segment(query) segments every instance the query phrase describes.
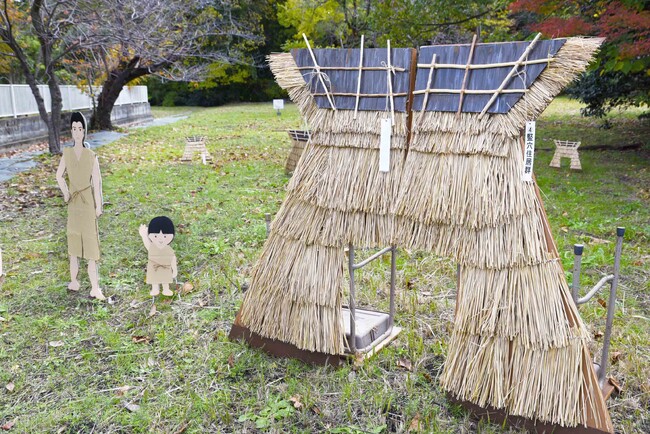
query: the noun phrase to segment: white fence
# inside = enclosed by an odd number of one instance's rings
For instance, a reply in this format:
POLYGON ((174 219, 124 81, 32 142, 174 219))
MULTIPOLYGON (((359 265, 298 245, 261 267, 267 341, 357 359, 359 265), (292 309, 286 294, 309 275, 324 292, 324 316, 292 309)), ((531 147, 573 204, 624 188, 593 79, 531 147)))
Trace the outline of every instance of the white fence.
MULTIPOLYGON (((0 118, 5 117, 16 117, 24 115, 38 114, 38 107, 29 85, 0 85, 0 118)), ((60 85, 63 102, 63 110, 68 111, 92 108, 92 99, 88 94, 83 92, 76 86, 60 85)), ((123 88, 115 104, 120 105, 148 102, 148 94, 146 86, 132 86, 123 88)), ((44 100, 48 113, 51 109, 51 100, 48 85, 39 85, 39 91, 44 100)), ((101 91, 101 87, 94 90, 97 97, 101 91)))

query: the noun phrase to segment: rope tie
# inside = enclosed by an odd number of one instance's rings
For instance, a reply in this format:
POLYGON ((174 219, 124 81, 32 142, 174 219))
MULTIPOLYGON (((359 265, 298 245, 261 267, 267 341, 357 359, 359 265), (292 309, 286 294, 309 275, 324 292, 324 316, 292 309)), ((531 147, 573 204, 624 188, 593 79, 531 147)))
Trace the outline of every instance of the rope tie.
POLYGON ((159 271, 161 269, 171 269, 171 265, 164 265, 156 262, 152 260, 149 261, 152 263, 152 264, 155 271, 159 271))
POLYGON ((85 197, 80 194, 92 187, 89 184, 86 188, 72 192, 70 196, 69 202, 73 202, 76 198, 80 197, 82 202, 85 204, 87 204, 85 197))
POLYGON ((331 81, 329 77, 326 73, 322 71, 320 66, 316 65, 311 72, 307 72, 304 74, 308 79, 307 85, 310 92, 315 93, 317 89, 315 88, 318 84, 318 81, 314 82, 316 80, 320 80, 324 85, 324 92, 328 95, 332 90, 332 86, 331 81))
POLYGON ((395 125, 394 106, 392 80, 391 72, 395 76, 396 69, 391 63, 391 52, 390 39, 387 42, 387 61, 380 62, 380 65, 384 68, 386 68, 387 74, 387 82, 388 92, 387 99, 390 103, 391 119, 391 125, 395 125))

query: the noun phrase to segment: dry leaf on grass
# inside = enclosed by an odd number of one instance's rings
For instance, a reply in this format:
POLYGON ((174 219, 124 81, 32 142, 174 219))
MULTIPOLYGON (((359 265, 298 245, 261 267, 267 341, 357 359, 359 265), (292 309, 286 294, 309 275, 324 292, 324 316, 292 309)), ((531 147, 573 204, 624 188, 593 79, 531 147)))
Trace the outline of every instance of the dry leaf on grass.
POLYGON ((608 377, 608 381, 613 387, 616 394, 620 394, 621 390, 622 392, 622 387, 614 377, 608 377))
POLYGON ((620 360, 622 353, 617 351, 611 354, 611 363, 613 364, 617 363, 620 360))
POLYGON ((303 403, 300 401, 301 397, 300 395, 295 395, 288 399, 293 403, 294 408, 299 409, 303 407, 303 403))
POLYGON ((397 366, 405 369, 409 371, 412 371, 412 362, 409 360, 404 358, 400 358, 397 362, 397 366))
POLYGON ((185 282, 182 286, 180 291, 182 296, 189 293, 193 291, 194 287, 194 285, 190 282, 185 282))
POLYGON ((150 317, 154 316, 157 312, 157 309, 155 304, 152 304, 151 308, 149 312, 149 317, 150 317))
POLYGON ((604 299, 600 298, 598 298, 597 301, 603 308, 607 308, 607 303, 604 299))
POLYGON ((132 339, 133 343, 147 343, 151 342, 151 338, 148 336, 132 336, 132 339))
POLYGON ((180 434, 184 433, 191 423, 187 422, 186 423, 179 427, 180 428, 173 433, 175 434, 180 434))
POLYGON ((603 332, 598 330, 593 333, 594 338, 597 339, 603 337, 603 332))
POLYGON ((410 423, 407 431, 410 432, 419 432, 421 429, 420 413, 416 413, 416 414, 413 418, 410 423))
POLYGON ((14 421, 9 421, 0 427, 3 430, 8 431, 12 429, 14 427, 15 423, 14 421))
POLYGON ((228 358, 228 364, 230 368, 234 367, 234 355, 235 354, 231 353, 228 358))
POLYGON ((13 382, 9 382, 5 387, 9 392, 13 392, 15 388, 15 386, 13 382))
POLYGON ((608 244, 612 241, 589 236, 586 236, 590 239, 590 244, 608 244))
POLYGON ((128 411, 133 412, 137 412, 140 408, 140 406, 134 403, 125 403, 124 406, 128 411))
POLYGON ((131 389, 131 386, 127 385, 117 388, 115 392, 117 396, 123 396, 127 391, 131 389))
POLYGON ((64 345, 64 342, 62 341, 50 341, 49 344, 50 347, 60 347, 64 345))

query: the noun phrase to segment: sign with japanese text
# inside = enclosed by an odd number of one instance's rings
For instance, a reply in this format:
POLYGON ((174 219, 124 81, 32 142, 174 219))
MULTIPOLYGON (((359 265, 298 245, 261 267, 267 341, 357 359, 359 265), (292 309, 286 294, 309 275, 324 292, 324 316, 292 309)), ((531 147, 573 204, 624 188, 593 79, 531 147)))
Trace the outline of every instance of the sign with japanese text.
POLYGON ((522 175, 522 181, 532 181, 533 167, 534 158, 535 138, 535 121, 527 121, 525 127, 525 132, 524 163, 524 171, 522 175))

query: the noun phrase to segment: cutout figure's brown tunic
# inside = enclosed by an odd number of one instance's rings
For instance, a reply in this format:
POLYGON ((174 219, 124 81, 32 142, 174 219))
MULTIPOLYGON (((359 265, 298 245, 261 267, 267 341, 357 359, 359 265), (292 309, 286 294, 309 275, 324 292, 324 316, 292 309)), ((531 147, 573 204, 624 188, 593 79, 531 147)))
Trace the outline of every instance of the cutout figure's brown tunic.
POLYGON ((99 241, 96 213, 96 208, 91 181, 92 173, 96 158, 95 153, 87 148, 82 149, 81 155, 78 159, 73 148, 64 148, 63 153, 69 184, 70 197, 68 201, 68 215, 67 228, 68 250, 70 256, 81 257, 88 260, 99 260, 100 256, 99 241))
POLYGON ((148 258, 146 282, 148 284, 168 284, 173 282, 172 264, 175 254, 172 248, 167 245, 162 248, 158 248, 153 242, 148 251, 148 258))

